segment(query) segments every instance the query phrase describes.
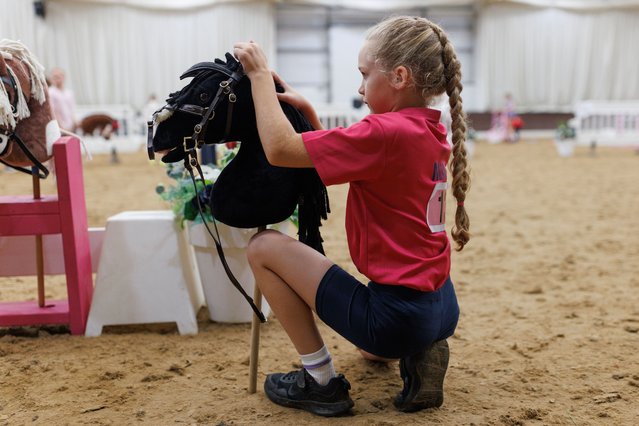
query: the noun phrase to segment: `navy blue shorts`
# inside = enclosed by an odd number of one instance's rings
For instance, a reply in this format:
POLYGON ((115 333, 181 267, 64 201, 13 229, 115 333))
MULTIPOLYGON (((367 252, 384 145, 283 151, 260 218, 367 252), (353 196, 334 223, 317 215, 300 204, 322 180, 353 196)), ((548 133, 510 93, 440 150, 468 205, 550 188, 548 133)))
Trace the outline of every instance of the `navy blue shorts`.
POLYGON ((320 319, 345 338, 360 348, 374 355, 390 358, 401 358, 415 353, 429 346, 434 342, 453 336, 459 317, 459 308, 452 281, 448 278, 443 286, 435 292, 423 292, 402 286, 380 284, 370 281, 367 287, 337 265, 332 265, 320 282, 316 296, 316 310, 320 319))

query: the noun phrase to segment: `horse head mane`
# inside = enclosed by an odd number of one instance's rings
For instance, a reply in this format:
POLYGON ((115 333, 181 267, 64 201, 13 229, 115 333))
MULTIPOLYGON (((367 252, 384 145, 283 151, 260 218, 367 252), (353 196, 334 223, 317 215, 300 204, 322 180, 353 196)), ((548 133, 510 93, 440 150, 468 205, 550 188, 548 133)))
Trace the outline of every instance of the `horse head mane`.
POLYGON ((7 70, 16 82, 17 98, 18 101, 16 111, 12 110, 10 99, 4 84, 0 85, 0 125, 9 126, 12 130, 20 119, 29 117, 30 113, 23 89, 24 84, 30 85, 30 96, 42 105, 45 101, 46 80, 44 73, 44 68, 37 60, 27 47, 18 41, 3 39, 0 42, 0 53, 3 61, 14 61, 21 62, 26 68, 28 81, 18 73, 11 68, 9 64, 5 64, 7 70))

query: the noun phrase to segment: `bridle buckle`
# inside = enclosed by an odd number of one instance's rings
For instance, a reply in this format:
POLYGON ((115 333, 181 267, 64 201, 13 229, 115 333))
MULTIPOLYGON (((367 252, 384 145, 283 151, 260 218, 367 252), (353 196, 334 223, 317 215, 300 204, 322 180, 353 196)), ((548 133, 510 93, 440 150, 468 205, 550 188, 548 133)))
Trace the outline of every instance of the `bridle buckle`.
POLYGON ((192 136, 185 136, 183 139, 183 148, 185 152, 187 152, 192 149, 194 148, 195 144, 191 144, 194 146, 189 147, 189 144, 187 143, 190 139, 190 141, 194 140, 192 136))

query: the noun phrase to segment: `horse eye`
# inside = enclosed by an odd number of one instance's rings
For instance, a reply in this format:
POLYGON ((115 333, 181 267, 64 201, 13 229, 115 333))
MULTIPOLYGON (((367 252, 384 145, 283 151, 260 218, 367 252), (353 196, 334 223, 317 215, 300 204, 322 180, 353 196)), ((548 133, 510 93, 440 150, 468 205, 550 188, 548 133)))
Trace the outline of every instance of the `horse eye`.
POLYGON ((209 98, 209 94, 205 92, 200 94, 200 100, 203 102, 207 102, 209 98))

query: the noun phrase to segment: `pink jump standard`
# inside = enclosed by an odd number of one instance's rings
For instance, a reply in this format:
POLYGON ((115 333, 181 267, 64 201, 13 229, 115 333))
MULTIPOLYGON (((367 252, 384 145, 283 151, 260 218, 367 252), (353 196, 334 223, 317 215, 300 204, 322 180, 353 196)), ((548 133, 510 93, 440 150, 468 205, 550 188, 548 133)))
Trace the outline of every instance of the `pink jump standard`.
MULTIPOLYGON (((56 234, 61 234, 62 240, 68 300, 47 301, 42 308, 37 301, 13 302, 0 303, 0 327, 51 324, 69 324, 72 335, 80 335, 84 334, 93 291, 92 268, 80 148, 78 139, 74 137, 63 137, 54 143, 53 150, 57 183, 57 195, 45 195, 38 199, 31 196, 0 196, 0 236, 10 236, 56 234)), ((36 263, 34 259, 23 259, 27 262, 36 263)))

